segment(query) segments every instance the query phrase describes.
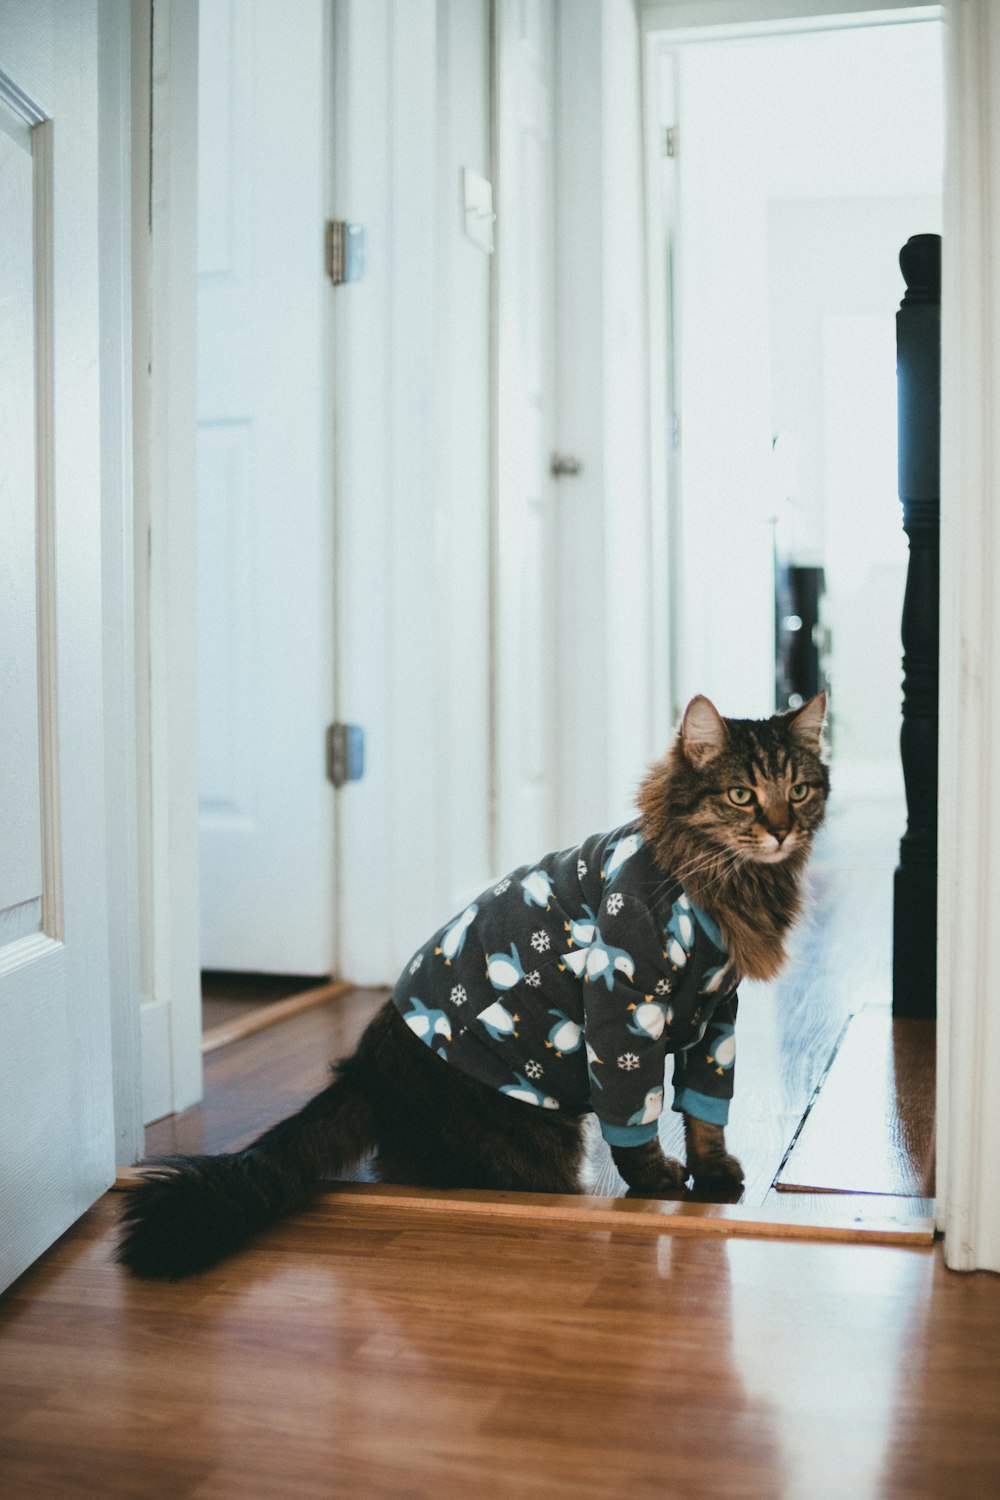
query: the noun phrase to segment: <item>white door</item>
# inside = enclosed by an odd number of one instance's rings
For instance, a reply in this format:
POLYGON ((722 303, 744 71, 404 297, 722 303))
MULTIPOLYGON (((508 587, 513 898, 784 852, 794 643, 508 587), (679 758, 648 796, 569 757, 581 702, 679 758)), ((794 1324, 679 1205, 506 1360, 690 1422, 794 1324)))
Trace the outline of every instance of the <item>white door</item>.
POLYGON ((556 590, 560 561, 556 552, 551 465, 555 416, 554 365, 554 6, 551 0, 501 0, 497 14, 498 171, 497 226, 498 388, 497 651, 496 668, 497 868, 503 870, 549 848, 555 820, 553 705, 557 643, 556 590))
POLYGON ((99 429, 97 4, 90 0, 0 0, 0 849, 0 1287, 8 1285, 102 1193, 114 1176, 104 819, 99 429))
POLYGON ((327 80, 331 47, 327 0, 201 0, 199 50, 198 392, 200 864, 203 968, 321 975, 333 968, 333 791, 325 776, 324 735, 333 713, 331 404, 328 366, 330 299, 323 258, 328 176, 327 80))

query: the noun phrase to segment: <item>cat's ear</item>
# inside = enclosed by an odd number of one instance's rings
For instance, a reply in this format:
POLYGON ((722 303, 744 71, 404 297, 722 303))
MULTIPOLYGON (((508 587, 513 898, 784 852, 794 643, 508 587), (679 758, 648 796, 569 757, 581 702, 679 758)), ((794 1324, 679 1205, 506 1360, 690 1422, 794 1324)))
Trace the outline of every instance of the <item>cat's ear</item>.
POLYGON ((827 704, 827 695, 825 691, 815 696, 793 715, 788 722, 789 733, 804 746, 818 755, 823 747, 823 729, 825 721, 827 704))
POLYGON ((681 745, 686 758, 696 769, 705 765, 721 752, 726 742, 727 732, 725 722, 709 699, 701 694, 691 700, 684 713, 681 728, 681 745))

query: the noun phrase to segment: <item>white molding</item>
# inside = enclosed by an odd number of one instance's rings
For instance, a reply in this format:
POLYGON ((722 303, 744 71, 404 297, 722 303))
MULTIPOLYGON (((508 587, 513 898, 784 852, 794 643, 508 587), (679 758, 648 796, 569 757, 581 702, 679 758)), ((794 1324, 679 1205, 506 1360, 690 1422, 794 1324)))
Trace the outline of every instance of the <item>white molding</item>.
POLYGON ((590 828, 613 825, 631 815, 636 786, 650 758, 662 752, 669 707, 653 697, 668 697, 665 630, 663 537, 650 503, 650 455, 659 434, 651 409, 652 257, 645 233, 649 181, 644 139, 640 35, 630 0, 563 0, 557 9, 556 88, 556 275, 557 449, 581 459, 580 475, 561 484, 558 500, 559 566, 556 780, 560 787, 557 838, 568 843, 590 828))
POLYGON ((131 31, 129 11, 114 0, 99 0, 99 95, 100 244, 102 539, 102 569, 104 593, 103 664, 110 979, 116 1164, 127 1165, 137 1160, 143 1151, 138 964, 139 934, 136 831, 135 695, 131 392, 131 234, 130 211, 131 151, 131 31))
POLYGON ((1000 1199, 996 1192, 996 1160, 1000 1145, 1000 1098, 988 1065, 1000 1052, 1000 1020, 993 979, 994 934, 1000 929, 1000 883, 997 878, 1000 821, 995 748, 1000 727, 1000 616, 994 603, 1000 558, 997 398, 1000 391, 1000 299, 996 268, 1000 247, 1000 14, 987 0, 952 0, 947 9, 948 136, 943 247, 940 760, 938 955, 938 1193, 947 1264, 956 1269, 1000 1269, 1000 1199))
POLYGON ((22 937, 11 939, 5 934, 5 943, 4 950, 0 955, 0 977, 5 976, 63 949, 63 943, 43 932, 37 930, 22 937))
MULTIPOLYGON (((181 1110, 201 1098, 199 921, 197 829, 196 456, 196 386, 197 70, 198 0, 156 0, 149 67, 150 6, 135 6, 133 152, 135 541, 140 903, 141 919, 140 984, 144 1003, 169 1004, 171 1108, 181 1110), (153 182, 143 171, 149 156, 153 182)), ((159 1111, 159 1101, 148 1100, 144 1112, 159 1111)))
MULTIPOLYGON (((147 1124, 174 1112, 174 1094, 171 1072, 171 1005, 166 998, 142 1004, 138 1011, 140 1022, 142 1090, 142 1119, 147 1124)), ((140 1148, 139 1155, 145 1154, 140 1148)))
POLYGON ((670 42, 718 40, 864 26, 905 24, 941 18, 942 4, 914 4, 909 0, 882 0, 878 5, 865 0, 750 0, 656 0, 635 0, 643 33, 670 33, 670 42))
MULTIPOLYGON (((651 651, 650 670, 651 729, 653 745, 665 747, 678 718, 676 657, 677 651, 676 506, 672 503, 677 484, 676 452, 671 429, 675 407, 674 374, 677 349, 676 331, 668 328, 672 313, 667 272, 671 236, 676 219, 677 163, 662 155, 663 128, 675 121, 663 119, 662 69, 668 64, 661 54, 660 39, 644 35, 641 47, 647 324, 651 605, 651 651)), ((669 65, 676 74, 676 58, 669 59, 669 65)))
POLYGON ((53 155, 52 122, 46 119, 33 131, 36 180, 35 216, 36 334, 36 442, 38 541, 37 583, 38 593, 38 666, 40 779, 44 885, 42 896, 44 930, 57 940, 64 936, 58 730, 58 705, 56 555, 54 390, 53 243, 53 155))

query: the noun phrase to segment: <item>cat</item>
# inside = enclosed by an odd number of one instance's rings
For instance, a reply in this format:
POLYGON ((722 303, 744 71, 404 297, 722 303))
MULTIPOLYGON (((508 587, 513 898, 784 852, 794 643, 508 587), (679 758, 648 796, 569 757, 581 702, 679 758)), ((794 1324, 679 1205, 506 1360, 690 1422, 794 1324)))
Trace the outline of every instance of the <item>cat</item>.
POLYGON ((323 1178, 343 1174, 374 1151, 381 1179, 399 1184, 570 1193, 578 1190, 585 1114, 596 1113, 618 1170, 633 1192, 650 1196, 674 1192, 691 1176, 702 1193, 730 1198, 742 1188, 742 1166, 726 1149, 724 1128, 733 1086, 737 987, 741 978, 772 979, 783 966, 786 936, 801 910, 803 871, 830 792, 822 737, 827 699, 822 693, 799 709, 761 720, 724 719, 704 695, 692 699, 667 754, 648 771, 639 788, 635 821, 512 872, 439 930, 418 950, 350 1056, 334 1065, 334 1081, 301 1110, 234 1154, 169 1158, 155 1165, 126 1197, 117 1257, 137 1276, 176 1279, 206 1268, 245 1245, 262 1228, 309 1205, 323 1178), (674 1055, 674 1108, 683 1115, 686 1163, 665 1156, 657 1132, 667 1052, 674 1055))

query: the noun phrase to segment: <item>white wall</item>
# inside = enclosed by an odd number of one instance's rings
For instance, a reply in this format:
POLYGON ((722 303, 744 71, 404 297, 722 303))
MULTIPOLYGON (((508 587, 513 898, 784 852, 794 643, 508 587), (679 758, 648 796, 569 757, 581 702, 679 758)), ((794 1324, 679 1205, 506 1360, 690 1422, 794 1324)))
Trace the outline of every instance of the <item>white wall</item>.
MULTIPOLYGON (((775 433, 774 377, 788 367, 788 350, 773 347, 774 298, 768 266, 775 226, 788 230, 789 205, 803 199, 827 202, 826 231, 843 262, 858 253, 858 236, 837 200, 923 200, 920 228, 926 225, 927 199, 939 190, 941 163, 940 27, 909 25, 687 47, 679 53, 680 390, 682 510, 680 697, 706 690, 728 712, 767 713, 773 705, 772 440, 775 433)), ((862 295, 858 273, 820 302, 826 314, 871 311, 870 297, 881 288, 889 319, 903 288, 895 268, 895 245, 883 275, 864 271, 872 284, 862 295)), ((802 380, 816 385, 825 334, 813 317, 801 334, 802 380)), ((789 329, 798 306, 795 288, 784 315, 789 329)), ((878 247, 870 236, 861 247, 869 257, 878 247)), ((815 270, 808 262, 799 268, 801 279, 815 270)), ((894 481, 885 503, 893 512, 894 481)))

